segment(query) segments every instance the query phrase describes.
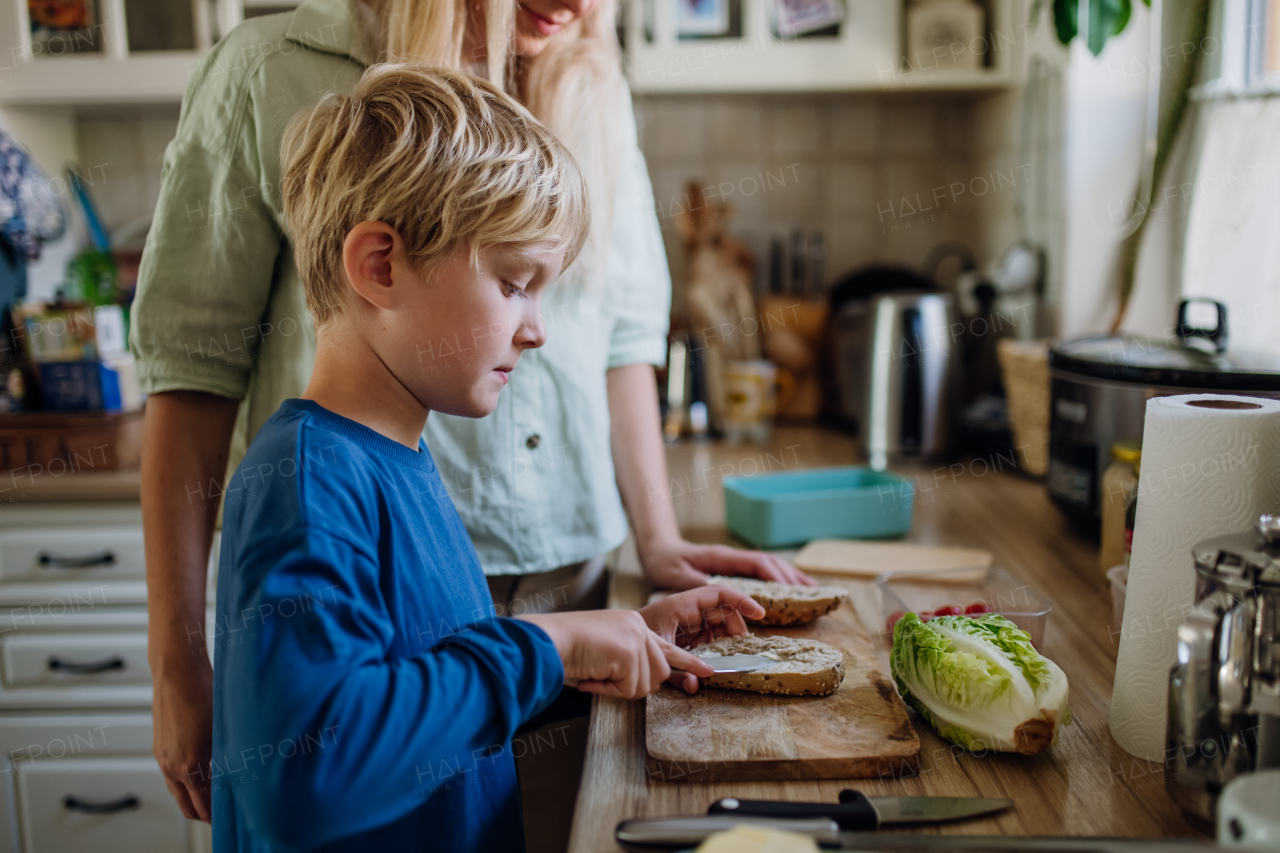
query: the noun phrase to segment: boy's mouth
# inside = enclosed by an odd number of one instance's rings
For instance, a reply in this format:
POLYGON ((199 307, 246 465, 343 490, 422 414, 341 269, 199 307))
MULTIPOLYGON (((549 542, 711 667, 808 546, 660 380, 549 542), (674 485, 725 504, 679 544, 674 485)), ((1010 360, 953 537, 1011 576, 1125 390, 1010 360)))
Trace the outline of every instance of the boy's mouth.
POLYGON ((514 366, 508 367, 496 367, 492 372, 499 376, 504 386, 509 380, 509 375, 514 368, 514 366))

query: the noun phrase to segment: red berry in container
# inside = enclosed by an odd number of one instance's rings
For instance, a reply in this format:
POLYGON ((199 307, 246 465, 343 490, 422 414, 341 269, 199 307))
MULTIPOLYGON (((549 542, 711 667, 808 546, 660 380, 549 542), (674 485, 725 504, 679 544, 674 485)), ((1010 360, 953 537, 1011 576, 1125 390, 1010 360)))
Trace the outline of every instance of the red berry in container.
POLYGON ((933 613, 934 616, 947 616, 962 615, 964 611, 960 607, 953 605, 947 605, 936 609, 933 613))
POLYGON ((982 602, 974 602, 966 607, 964 611, 965 615, 983 614, 993 612, 991 608, 986 604, 982 602))

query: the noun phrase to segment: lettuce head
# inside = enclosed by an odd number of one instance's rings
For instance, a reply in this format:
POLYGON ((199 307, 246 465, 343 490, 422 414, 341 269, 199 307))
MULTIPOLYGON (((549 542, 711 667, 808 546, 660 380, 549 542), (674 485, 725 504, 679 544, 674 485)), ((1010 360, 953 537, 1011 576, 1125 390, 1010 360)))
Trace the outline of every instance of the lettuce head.
POLYGON ((899 693, 944 738, 977 753, 989 750, 1036 754, 1055 743, 1060 727, 1071 724, 1067 678, 1060 668, 1035 650, 1028 634, 1002 615, 940 616, 926 622, 909 612, 896 622, 890 664, 899 693))

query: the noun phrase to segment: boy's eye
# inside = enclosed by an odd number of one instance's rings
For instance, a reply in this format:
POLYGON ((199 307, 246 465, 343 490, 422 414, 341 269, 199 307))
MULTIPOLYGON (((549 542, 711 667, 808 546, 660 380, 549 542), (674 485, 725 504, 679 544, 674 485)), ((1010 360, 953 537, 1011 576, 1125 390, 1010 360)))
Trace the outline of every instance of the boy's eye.
POLYGON ((523 294, 522 289, 506 280, 502 280, 501 282, 504 292, 508 297, 523 294))

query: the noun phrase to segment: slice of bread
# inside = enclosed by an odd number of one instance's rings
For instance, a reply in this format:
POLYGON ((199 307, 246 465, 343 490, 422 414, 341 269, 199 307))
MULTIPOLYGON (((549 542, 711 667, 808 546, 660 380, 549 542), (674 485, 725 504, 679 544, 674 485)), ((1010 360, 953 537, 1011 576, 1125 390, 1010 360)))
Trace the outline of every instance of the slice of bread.
POLYGON ((740 654, 758 655, 767 653, 779 657, 779 662, 769 667, 749 673, 723 673, 700 679, 703 686, 776 694, 821 696, 832 693, 844 679, 844 657, 842 651, 822 642, 778 636, 749 636, 725 638, 693 648, 691 652, 699 657, 740 654))
POLYGON ((760 624, 774 626, 783 626, 811 621, 836 609, 849 595, 842 587, 830 586, 812 587, 761 581, 748 578, 712 575, 710 583, 724 585, 749 595, 767 610, 763 618, 751 621, 760 624))

